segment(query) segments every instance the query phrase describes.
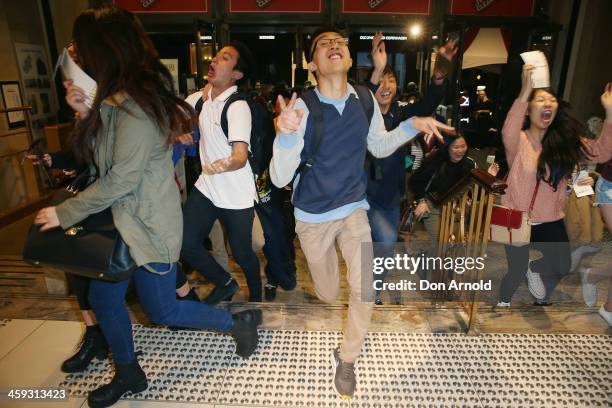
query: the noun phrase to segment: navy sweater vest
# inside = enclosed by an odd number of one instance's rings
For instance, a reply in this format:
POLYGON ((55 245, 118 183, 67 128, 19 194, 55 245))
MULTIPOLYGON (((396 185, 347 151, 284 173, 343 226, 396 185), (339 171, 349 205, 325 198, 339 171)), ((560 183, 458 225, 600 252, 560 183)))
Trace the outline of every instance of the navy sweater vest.
MULTIPOLYGON (((353 93, 347 100, 341 116, 333 105, 321 103, 325 127, 325 131, 319 148, 315 157, 313 166, 300 180, 293 197, 294 206, 303 211, 314 214, 321 214, 338 208, 348 204, 361 201, 366 198, 367 177, 364 168, 364 162, 367 149, 367 137, 369 130, 368 120, 362 106, 353 93)), ((304 138, 304 147, 301 154, 301 160, 305 161, 312 147, 313 129, 312 123, 314 119, 313 115, 308 115, 304 138)))

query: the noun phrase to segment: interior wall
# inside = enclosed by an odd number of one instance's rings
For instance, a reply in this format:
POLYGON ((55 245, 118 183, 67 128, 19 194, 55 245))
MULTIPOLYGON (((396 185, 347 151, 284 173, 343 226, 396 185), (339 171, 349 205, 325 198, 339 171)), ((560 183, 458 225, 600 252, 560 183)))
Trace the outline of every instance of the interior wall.
POLYGON ((609 46, 612 36, 612 0, 583 0, 583 6, 581 10, 585 22, 583 26, 579 37, 573 46, 573 54, 570 68, 573 72, 572 76, 568 76, 568 82, 566 87, 569 91, 566 95, 579 119, 586 121, 590 116, 596 115, 603 118, 605 114, 600 102, 600 96, 603 92, 605 83, 612 80, 612 53, 609 46))
MULTIPOLYGON (((42 45, 46 51, 47 67, 53 67, 49 58, 46 36, 43 23, 40 5, 38 0, 0 0, 0 62, 0 81, 20 81, 20 87, 22 98, 24 98, 24 85, 21 81, 14 43, 20 43, 42 45)), ((26 150, 29 144, 27 133, 23 132, 26 128, 14 129, 8 129, 7 114, 1 114, 0 119, 0 213, 36 198, 40 195, 34 167, 28 162, 21 163, 24 153, 16 155, 9 154, 26 150)), ((36 137, 41 137, 43 131, 39 131, 36 137)), ((55 97, 55 93, 52 88, 51 97, 55 97)), ((5 102, 1 99, 3 109, 5 102)))

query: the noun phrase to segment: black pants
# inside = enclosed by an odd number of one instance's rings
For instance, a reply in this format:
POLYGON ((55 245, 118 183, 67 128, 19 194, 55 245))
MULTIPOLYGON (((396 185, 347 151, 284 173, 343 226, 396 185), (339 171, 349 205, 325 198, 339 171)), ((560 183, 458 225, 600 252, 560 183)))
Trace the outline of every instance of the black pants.
POLYGON ((265 271, 268 283, 274 286, 279 286, 286 290, 293 290, 296 286, 296 276, 295 255, 293 243, 293 237, 287 236, 287 230, 286 221, 283 215, 283 210, 281 198, 273 192, 270 194, 269 201, 256 204, 255 209, 258 215, 264 235, 265 243, 263 250, 266 260, 265 271))
POLYGON ((194 186, 183 209, 183 241, 181 253, 181 257, 200 273, 216 285, 224 285, 231 279, 231 275, 220 266, 203 246, 204 239, 208 236, 215 221, 219 218, 225 227, 232 252, 234 258, 245 274, 249 290, 249 301, 262 301, 262 286, 259 261, 252 249, 252 231, 254 215, 254 208, 235 210, 218 208, 194 186))
POLYGON ((526 275, 529 261, 529 250, 534 249, 540 251, 543 257, 531 263, 532 272, 539 273, 543 281, 546 291, 544 302, 548 302, 555 288, 561 279, 569 273, 571 261, 569 240, 563 219, 557 221, 544 223, 532 226, 530 244, 519 247, 507 245, 505 247, 508 265, 508 271, 502 280, 500 291, 500 301, 509 302, 526 275))

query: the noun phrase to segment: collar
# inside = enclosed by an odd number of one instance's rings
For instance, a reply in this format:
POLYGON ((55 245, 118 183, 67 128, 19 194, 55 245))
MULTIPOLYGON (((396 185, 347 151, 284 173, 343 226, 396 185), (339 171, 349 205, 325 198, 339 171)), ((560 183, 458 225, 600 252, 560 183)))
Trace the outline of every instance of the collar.
POLYGON ((331 104, 345 103, 347 101, 351 94, 355 95, 355 99, 356 97, 358 100, 358 96, 354 88, 351 84, 347 84, 347 93, 342 97, 338 99, 334 99, 327 97, 323 95, 319 92, 318 87, 315 87, 314 90, 320 101, 324 103, 331 104))
POLYGON ((208 94, 208 100, 210 100, 214 103, 215 102, 225 102, 229 97, 231 95, 236 92, 238 88, 237 87, 236 85, 230 87, 224 91, 213 100, 211 96, 212 92, 212 87, 210 90, 208 94))

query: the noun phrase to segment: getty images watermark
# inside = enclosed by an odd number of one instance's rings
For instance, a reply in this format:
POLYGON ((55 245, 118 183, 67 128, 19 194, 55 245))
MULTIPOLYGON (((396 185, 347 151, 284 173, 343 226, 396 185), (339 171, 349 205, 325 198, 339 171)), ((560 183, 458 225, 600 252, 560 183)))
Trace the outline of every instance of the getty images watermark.
POLYGON ((475 294, 481 299, 495 299, 500 287, 502 272, 506 270, 503 247, 491 248, 486 254, 474 253, 472 249, 466 246, 447 248, 439 254, 436 247, 434 250, 429 242, 412 242, 408 245, 404 244, 363 243, 362 248, 362 298, 370 300, 385 295, 392 304, 408 301, 455 301, 473 299, 475 294))
POLYGON ((377 291, 414 291, 418 290, 423 291, 431 290, 435 291, 456 290, 461 291, 465 290, 472 291, 491 291, 493 285, 491 279, 480 279, 476 281, 467 281, 462 277, 466 271, 475 272, 485 271, 485 257, 449 257, 427 256, 423 254, 416 256, 411 256, 407 254, 396 254, 388 257, 375 256, 372 263, 373 281, 373 289, 377 291), (399 281, 385 280, 389 271, 393 271, 414 276, 419 271, 427 272, 431 271, 450 272, 460 276, 464 279, 451 279, 447 281, 437 281, 421 278, 417 281, 409 279, 399 279, 399 281))

